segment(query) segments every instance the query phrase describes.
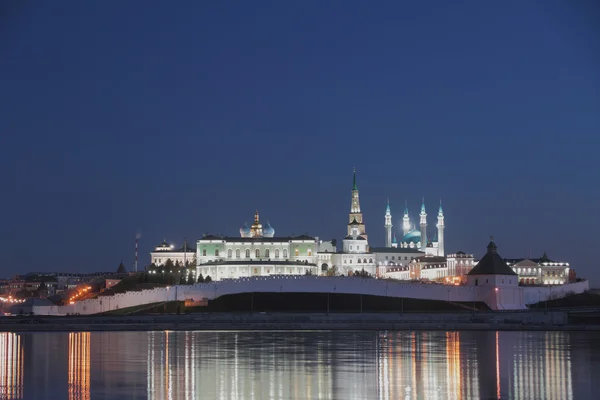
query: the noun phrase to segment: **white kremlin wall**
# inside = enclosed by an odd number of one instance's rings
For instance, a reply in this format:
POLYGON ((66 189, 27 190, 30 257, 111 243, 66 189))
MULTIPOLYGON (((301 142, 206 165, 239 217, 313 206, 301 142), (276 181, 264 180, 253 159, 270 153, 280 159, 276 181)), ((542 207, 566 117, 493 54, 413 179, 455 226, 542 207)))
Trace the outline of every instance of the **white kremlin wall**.
POLYGON ((472 286, 456 286, 410 282, 403 282, 381 279, 366 279, 354 277, 279 276, 242 278, 190 285, 181 285, 99 297, 95 299, 79 301, 72 305, 60 306, 33 306, 34 315, 95 314, 123 308, 133 307, 147 304, 190 299, 197 300, 206 299, 211 300, 223 295, 252 292, 297 292, 358 294, 448 301, 455 302, 468 302, 483 301, 493 310, 510 310, 527 309, 526 305, 589 290, 589 282, 585 281, 557 286, 537 287, 504 287, 496 291, 494 287, 472 286))

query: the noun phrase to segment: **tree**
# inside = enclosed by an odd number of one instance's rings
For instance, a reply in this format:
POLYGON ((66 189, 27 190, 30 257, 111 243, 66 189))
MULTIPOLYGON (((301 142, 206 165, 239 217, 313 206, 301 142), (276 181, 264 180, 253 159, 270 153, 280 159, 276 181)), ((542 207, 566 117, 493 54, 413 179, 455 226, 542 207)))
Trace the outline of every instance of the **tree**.
POLYGON ((359 271, 357 270, 354 271, 353 276, 355 277, 370 278, 371 276, 368 272, 364 270, 364 268, 359 271))
POLYGON ((313 275, 312 270, 308 269, 305 271, 305 275, 313 275))
POLYGON ((205 280, 202 274, 200 273, 197 280, 198 283, 204 283, 205 281, 205 280))
POLYGON ((329 276, 336 276, 338 275, 338 271, 337 266, 335 266, 335 265, 328 269, 326 275, 329 276))
POLYGON ((194 283, 194 277, 192 272, 190 271, 188 275, 187 283, 191 285, 192 284, 194 283))
POLYGON ((204 280, 205 283, 209 283, 212 282, 212 277, 211 279, 210 275, 207 275, 204 280))
POLYGON ((187 283, 186 276, 185 274, 181 274, 179 282, 179 284, 184 285, 187 283))
POLYGON ((175 266, 172 260, 168 258, 164 265, 164 268, 168 271, 166 272, 171 273, 175 266))

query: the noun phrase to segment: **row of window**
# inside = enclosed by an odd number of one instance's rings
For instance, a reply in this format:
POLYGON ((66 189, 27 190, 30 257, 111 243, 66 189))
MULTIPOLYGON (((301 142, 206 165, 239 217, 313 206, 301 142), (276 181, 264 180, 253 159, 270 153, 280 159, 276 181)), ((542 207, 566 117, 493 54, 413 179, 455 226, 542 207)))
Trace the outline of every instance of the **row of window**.
MULTIPOLYGON (((272 257, 269 249, 264 250, 264 257, 267 258, 272 257)), ((235 253, 235 258, 241 258, 241 250, 236 248, 235 253)), ((274 254, 274 258, 280 258, 280 250, 275 248, 274 254)), ((260 259, 261 255, 260 249, 255 249, 255 257, 260 259)), ((245 257, 250 258, 251 250, 246 248, 245 253, 245 257)), ((227 253, 227 258, 232 258, 233 254, 232 249, 229 249, 227 253)), ((283 258, 288 258, 288 250, 283 248, 283 258)), ((215 257, 219 257, 219 249, 215 249, 214 254, 215 257)), ((294 253, 296 257, 300 255, 299 253, 299 249, 295 249, 294 253)), ((309 257, 312 256, 312 249, 308 249, 307 254, 309 257)), ((205 248, 202 251, 202 256, 207 256, 207 252, 205 248)))
MULTIPOLYGON (((391 259, 394 260, 395 260, 395 256, 391 256, 391 259)), ((398 256, 398 260, 400 260, 403 258, 400 256, 398 256)), ((404 260, 408 260, 408 257, 406 256, 405 255, 404 260)), ((388 256, 385 256, 386 261, 387 260, 389 259, 388 256)), ((411 260, 415 259, 413 258, 415 257, 411 257, 411 260)))
MULTIPOLYGON (((359 257, 357 260, 357 263, 365 263, 366 265, 367 261, 367 259, 366 258, 361 261, 361 260, 359 257)), ((371 257, 368 262, 371 263, 373 263, 373 259, 371 257)), ((348 260, 346 259, 344 259, 344 263, 347 263, 348 260)), ((350 260, 350 263, 352 263, 352 260, 350 260)))

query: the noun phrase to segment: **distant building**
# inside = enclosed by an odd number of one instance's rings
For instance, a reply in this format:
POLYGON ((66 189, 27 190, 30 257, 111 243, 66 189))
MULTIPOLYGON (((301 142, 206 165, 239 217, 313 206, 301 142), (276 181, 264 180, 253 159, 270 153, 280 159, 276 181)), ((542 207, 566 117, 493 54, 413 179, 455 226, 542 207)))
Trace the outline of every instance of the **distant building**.
MULTIPOLYGON (((389 248, 385 247, 373 247, 371 250, 375 257, 377 268, 377 277, 383 277, 393 271, 399 271, 398 267, 408 266, 414 259, 424 256, 426 254, 415 248, 403 248, 393 247, 389 248)), ((393 278, 397 280, 401 278, 393 278)))
POLYGON ((474 266, 476 262, 475 262, 473 254, 469 254, 461 251, 455 252, 457 253, 448 254, 447 258, 448 274, 449 277, 459 277, 466 276, 471 270, 474 266))
POLYGON ((505 259, 506 262, 519 277, 519 283, 533 285, 558 285, 570 282, 570 264, 566 262, 559 262, 549 259, 545 251, 541 258, 523 259, 505 259))
POLYGON ((157 266, 163 266, 169 259, 174 264, 179 264, 183 266, 187 263, 195 263, 194 259, 196 252, 194 245, 190 246, 185 240, 182 246, 176 249, 174 245, 168 243, 165 239, 162 243, 155 247, 154 251, 150 253, 151 257, 151 263, 157 266))
POLYGON ((445 257, 427 255, 416 258, 409 264, 410 274, 410 280, 421 280, 440 281, 448 275, 447 261, 445 257))

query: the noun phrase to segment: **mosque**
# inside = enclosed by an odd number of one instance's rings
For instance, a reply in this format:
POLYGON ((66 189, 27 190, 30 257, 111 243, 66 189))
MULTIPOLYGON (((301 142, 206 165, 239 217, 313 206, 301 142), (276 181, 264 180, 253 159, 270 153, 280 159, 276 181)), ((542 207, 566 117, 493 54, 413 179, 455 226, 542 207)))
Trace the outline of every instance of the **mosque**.
POLYGON ((402 221, 402 240, 398 243, 395 233, 392 233, 392 219, 389 201, 388 199, 385 215, 386 243, 386 247, 418 249, 427 255, 444 257, 444 216, 441 201, 439 207, 437 217, 437 231, 434 237, 430 241, 427 230, 427 214, 424 200, 423 198, 419 218, 419 224, 420 230, 416 228, 416 224, 412 223, 409 214, 407 205, 405 205, 404 214, 402 221))

